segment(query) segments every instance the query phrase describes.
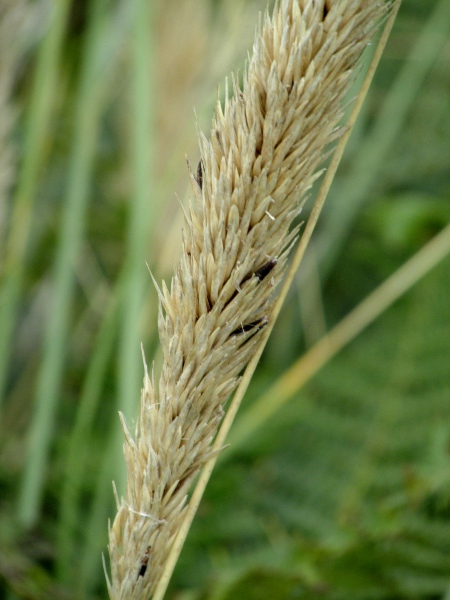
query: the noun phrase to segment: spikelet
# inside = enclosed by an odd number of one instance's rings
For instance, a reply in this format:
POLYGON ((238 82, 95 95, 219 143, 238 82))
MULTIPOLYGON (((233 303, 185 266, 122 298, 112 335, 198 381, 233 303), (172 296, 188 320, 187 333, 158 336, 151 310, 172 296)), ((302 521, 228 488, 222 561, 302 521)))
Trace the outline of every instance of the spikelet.
POLYGON ((118 513, 109 531, 111 578, 108 585, 111 600, 146 600, 154 590, 183 517, 188 490, 198 471, 211 454, 211 444, 224 413, 223 405, 237 385, 238 377, 254 351, 271 314, 275 290, 285 271, 287 256, 299 230, 291 227, 333 143, 342 133, 343 104, 359 58, 388 5, 376 0, 280 0, 258 31, 241 91, 236 78, 232 79, 233 95, 222 108, 218 101, 210 139, 200 135, 201 160, 196 171, 190 173, 194 200, 186 214, 182 253, 169 289, 163 284, 160 296, 159 331, 164 359, 159 385, 146 372, 142 394, 140 416, 134 438, 122 419, 126 439, 124 449, 128 474, 126 499, 117 499, 118 513))

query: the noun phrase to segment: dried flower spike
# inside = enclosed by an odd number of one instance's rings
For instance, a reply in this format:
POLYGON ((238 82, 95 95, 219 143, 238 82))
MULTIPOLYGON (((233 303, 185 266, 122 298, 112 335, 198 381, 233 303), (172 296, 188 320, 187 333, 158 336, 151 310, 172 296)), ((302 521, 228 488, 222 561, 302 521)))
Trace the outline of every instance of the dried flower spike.
POLYGON ((139 421, 133 438, 122 418, 126 442, 124 448, 128 476, 126 499, 117 500, 118 512, 109 532, 111 576, 108 586, 111 600, 145 600, 153 593, 183 518, 187 494, 196 474, 211 454, 211 444, 224 413, 222 407, 238 383, 238 377, 255 350, 271 314, 275 290, 285 271, 287 256, 299 230, 292 226, 333 142, 340 137, 343 103, 359 58, 389 4, 373 0, 280 0, 257 34, 242 90, 233 77, 233 95, 222 108, 218 101, 210 139, 200 136, 201 160, 196 174, 190 174, 195 199, 187 214, 183 235, 183 251, 168 291, 164 283, 160 293, 159 331, 164 360, 158 387, 146 372, 139 421))

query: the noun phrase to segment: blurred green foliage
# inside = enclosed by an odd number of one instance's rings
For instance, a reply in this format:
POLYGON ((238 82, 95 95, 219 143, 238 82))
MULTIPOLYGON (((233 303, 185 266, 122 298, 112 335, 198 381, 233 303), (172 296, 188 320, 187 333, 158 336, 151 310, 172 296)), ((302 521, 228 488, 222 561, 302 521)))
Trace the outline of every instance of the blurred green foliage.
MULTIPOLYGON (((156 326, 157 300, 145 263, 158 279, 168 280, 180 246, 181 213, 176 195, 188 198, 185 154, 197 164, 196 123, 207 132, 214 106, 216 86, 232 68, 242 68, 260 10, 266 7, 258 1, 160 0, 10 3, 6 2, 0 20, 14 7, 17 16, 17 46, 1 44, 0 60, 11 68, 9 94, 0 99, 0 111, 14 116, 0 152, 1 171, 12 178, 1 198, 0 381, 0 597, 26 600, 107 598, 100 557, 107 545, 107 520, 115 515, 111 479, 125 489, 118 409, 132 422, 137 407, 142 370, 141 341, 149 364, 160 364, 156 326)), ((326 366, 275 416, 218 466, 184 548, 167 597, 183 600, 205 599, 449 600, 450 588, 450 266, 448 257, 326 366)), ((242 412, 313 343, 450 222, 450 8, 448 0, 405 0, 367 101, 332 190, 304 269, 289 297, 249 391, 242 412)))

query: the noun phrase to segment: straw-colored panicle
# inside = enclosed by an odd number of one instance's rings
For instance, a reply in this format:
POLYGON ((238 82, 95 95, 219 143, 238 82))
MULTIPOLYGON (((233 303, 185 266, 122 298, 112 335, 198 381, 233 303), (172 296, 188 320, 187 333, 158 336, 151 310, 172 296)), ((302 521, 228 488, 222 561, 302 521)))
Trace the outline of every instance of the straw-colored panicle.
POLYGON ((146 374, 137 430, 133 438, 125 424, 125 453, 128 476, 126 499, 118 500, 118 514, 110 529, 111 580, 108 584, 111 600, 147 599, 154 590, 182 519, 189 487, 204 462, 211 456, 211 443, 224 413, 223 406, 237 384, 238 376, 253 353, 271 313, 275 289, 284 272, 287 254, 298 232, 290 227, 316 178, 332 142, 340 136, 344 100, 358 60, 388 4, 370 0, 281 0, 259 29, 241 90, 233 78, 233 95, 222 108, 218 102, 210 140, 200 136, 201 159, 197 170, 190 175, 195 199, 186 216, 182 254, 169 291, 164 284, 160 296, 159 332, 165 360, 158 386, 146 374))

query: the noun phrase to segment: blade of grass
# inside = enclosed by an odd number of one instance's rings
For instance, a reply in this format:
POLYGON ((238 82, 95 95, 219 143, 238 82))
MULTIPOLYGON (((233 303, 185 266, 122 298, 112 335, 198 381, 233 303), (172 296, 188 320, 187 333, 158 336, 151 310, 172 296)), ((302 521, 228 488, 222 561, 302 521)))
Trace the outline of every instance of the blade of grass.
POLYGON ((164 569, 154 593, 153 600, 162 600, 164 596, 179 555, 213 469, 217 459, 217 455, 223 447, 227 435, 269 336, 304 254, 315 227, 354 124, 357 118, 385 46, 402 0, 397 0, 394 4, 385 26, 373 58, 359 94, 355 102, 347 123, 347 130, 340 140, 333 155, 331 162, 311 211, 311 213, 300 241, 291 266, 282 287, 260 344, 245 370, 244 374, 224 418, 212 448, 215 456, 206 462, 201 472, 196 486, 186 510, 183 522, 173 544, 164 569))
MULTIPOLYGON (((149 173, 149 165, 153 154, 150 124, 153 118, 149 71, 147 57, 152 55, 150 48, 151 42, 150 35, 151 17, 149 8, 145 2, 139 0, 134 7, 133 51, 133 144, 134 188, 128 232, 128 257, 112 296, 112 304, 123 306, 121 352, 119 366, 119 402, 121 409, 126 411, 131 399, 138 396, 132 392, 138 385, 139 368, 142 357, 138 354, 138 364, 135 355, 135 350, 139 348, 138 327, 145 287, 148 278, 143 259, 148 238, 149 216, 151 209, 148 196, 152 188, 149 173)), ((77 503, 82 483, 82 471, 86 461, 80 460, 81 443, 89 432, 100 399, 102 374, 105 370, 114 339, 114 323, 118 316, 115 312, 117 307, 112 306, 99 334, 98 342, 93 352, 68 453, 65 486, 63 494, 60 527, 58 560, 61 576, 69 578, 68 565, 74 564, 73 555, 75 540, 75 527, 80 517, 77 503)), ((110 485, 98 487, 93 505, 97 507, 107 504, 110 497, 110 485)), ((96 558, 92 554, 92 536, 88 536, 90 540, 82 553, 81 561, 84 566, 81 571, 85 572, 96 558)), ((122 441, 119 428, 114 428, 120 440, 115 446, 121 448, 122 441)), ((123 471, 115 468, 115 477, 123 471)), ((93 507, 93 513, 99 512, 93 507)))
POLYGON ((48 32, 45 36, 38 54, 35 74, 26 122, 22 162, 18 175, 18 183, 12 203, 11 224, 6 243, 5 256, 2 277, 2 289, 0 295, 0 376, 0 406, 3 398, 12 343, 12 334, 15 322, 25 267, 25 255, 33 211, 33 204, 40 174, 47 148, 50 119, 54 104, 53 100, 56 96, 58 66, 63 36, 66 26, 70 0, 62 0, 53 4, 48 32))
MULTIPOLYGON (((148 59, 154 55, 152 34, 153 8, 146 0, 135 0, 132 31, 133 52, 132 69, 132 142, 133 192, 130 207, 127 238, 127 255, 126 259, 118 372, 118 408, 125 414, 134 415, 136 400, 139 396, 142 360, 140 350, 140 320, 142 312, 145 289, 149 278, 145 265, 145 255, 156 206, 152 207, 150 195, 154 185, 151 165, 154 161, 153 136, 150 132, 153 128, 154 116, 154 81, 152 61, 148 59)), ((125 488, 125 472, 122 468, 118 475, 118 490, 125 488)), ((118 429, 117 448, 122 448, 122 436, 118 429)))
POLYGON ((73 568, 76 564, 77 535, 82 518, 79 505, 80 495, 85 471, 90 450, 87 441, 91 436, 94 417, 98 411, 107 369, 111 357, 118 324, 118 310, 120 291, 120 286, 118 291, 112 296, 99 332, 98 333, 81 393, 75 422, 72 429, 65 459, 65 477, 61 497, 61 508, 57 531, 56 550, 56 566, 59 580, 69 582, 74 575, 73 568))
POLYGON ((95 153, 99 121, 104 100, 105 74, 104 55, 99 46, 104 38, 103 32, 105 25, 105 0, 96 0, 91 6, 81 78, 78 90, 74 128, 74 140, 68 176, 68 187, 62 219, 61 232, 55 258, 52 308, 45 333, 44 352, 38 378, 33 419, 31 425, 27 459, 20 494, 18 512, 19 521, 25 526, 32 526, 39 514, 48 457, 69 331, 71 297, 74 285, 74 273, 73 266, 77 256, 83 234, 90 179, 95 153))
MULTIPOLYGON (((119 278, 120 283, 113 293, 113 301, 124 307, 122 318, 122 335, 121 346, 119 403, 122 410, 130 411, 130 400, 138 395, 132 393, 135 385, 134 375, 142 360, 139 353, 139 365, 135 364, 135 349, 139 348, 138 327, 144 288, 148 277, 142 261, 150 234, 148 230, 154 220, 149 218, 157 206, 149 203, 149 190, 155 189, 149 175, 149 165, 153 155, 150 123, 154 120, 151 93, 152 78, 145 57, 150 55, 151 38, 149 28, 153 22, 148 8, 139 0, 135 8, 133 95, 134 104, 133 149, 134 179, 134 196, 131 211, 128 235, 129 257, 119 278)), ((114 337, 109 329, 111 325, 105 321, 92 357, 73 432, 67 459, 67 476, 63 493, 60 527, 59 560, 60 573, 68 577, 67 566, 71 562, 67 549, 75 547, 74 526, 80 516, 76 507, 82 481, 82 471, 86 461, 80 460, 81 442, 89 431, 100 399, 101 388, 95 378, 95 373, 101 378, 114 337)), ((110 497, 110 486, 97 490, 103 496, 94 498, 96 505, 107 504, 110 497)), ((155 192, 157 198, 164 197, 161 184, 155 192)), ((120 434, 115 446, 121 450, 122 442, 121 432, 117 430, 120 434)), ((88 546, 86 564, 92 561, 88 546)), ((116 468, 115 477, 120 477, 120 470, 116 468)), ((117 464, 123 465, 122 457, 117 464)))
MULTIPOLYGON (((363 202, 367 200, 369 191, 373 186, 395 140, 399 136, 408 113, 421 90, 426 76, 447 43, 450 26, 450 3, 446 0, 440 0, 430 15, 408 57, 384 101, 377 113, 376 120, 361 149, 353 158, 345 181, 335 187, 336 202, 332 203, 322 222, 321 230, 314 243, 316 255, 323 277, 330 271, 334 257, 339 257, 339 250, 363 202)), ((302 278, 307 278, 307 272, 303 271, 302 278)))
POLYGON ((248 409, 241 416, 230 433, 229 439, 230 447, 218 459, 219 463, 229 460, 240 447, 277 412, 334 356, 354 339, 378 317, 450 253, 450 225, 449 224, 375 290, 301 357, 248 409))
POLYGON ((83 515, 85 524, 84 530, 86 533, 78 566, 78 571, 75 586, 80 598, 90 597, 92 591, 102 574, 101 565, 101 552, 106 545, 107 537, 106 524, 111 513, 112 505, 111 482, 113 474, 117 471, 116 457, 117 457, 116 447, 118 435, 119 424, 117 419, 115 419, 106 442, 99 466, 94 493, 94 501, 87 516, 83 515))

